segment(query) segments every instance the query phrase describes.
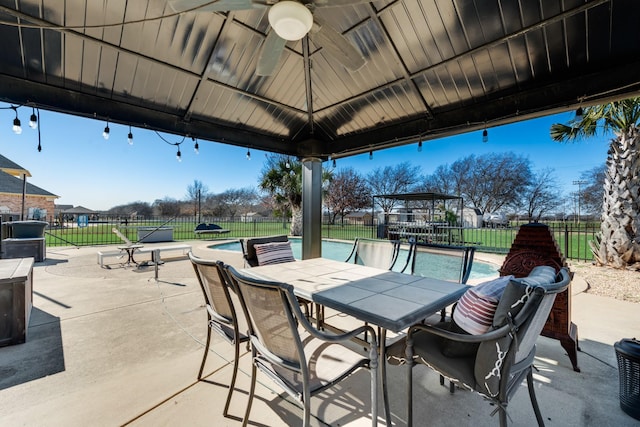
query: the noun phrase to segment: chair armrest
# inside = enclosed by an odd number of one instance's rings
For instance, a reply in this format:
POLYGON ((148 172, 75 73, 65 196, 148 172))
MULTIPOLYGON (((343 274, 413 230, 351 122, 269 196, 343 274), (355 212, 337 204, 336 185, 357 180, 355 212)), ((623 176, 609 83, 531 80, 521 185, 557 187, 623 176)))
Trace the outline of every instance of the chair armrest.
POLYGON ((428 333, 459 342, 478 343, 503 337, 507 335, 511 330, 511 326, 507 324, 499 328, 483 334, 476 335, 455 333, 429 324, 417 324, 409 328, 407 335, 407 339, 411 339, 413 334, 420 331, 428 333))
POLYGON ((351 251, 345 262, 350 262, 356 251, 358 241, 357 237, 354 241, 351 251))
POLYGON ((298 321, 313 337, 329 342, 333 342, 348 341, 366 332, 368 337, 370 337, 367 341, 373 349, 377 347, 376 331, 369 325, 364 325, 352 330, 346 331, 340 334, 323 332, 313 326, 302 312, 297 299, 292 293, 288 293, 287 296, 291 307, 298 321))
MULTIPOLYGON (((514 329, 516 329, 535 312, 538 306, 537 299, 542 297, 549 288, 549 287, 544 288, 540 286, 534 288, 531 296, 517 315, 504 325, 497 329, 478 335, 471 335, 455 333, 429 324, 417 324, 409 328, 407 339, 410 339, 411 335, 418 331, 422 331, 458 342, 477 343, 504 337, 514 329)), ((562 285, 552 287, 554 293, 558 289, 563 289, 562 285)), ((568 276, 563 276, 563 280, 559 283, 563 283, 568 276)), ((566 288, 566 283, 563 288, 566 288)))

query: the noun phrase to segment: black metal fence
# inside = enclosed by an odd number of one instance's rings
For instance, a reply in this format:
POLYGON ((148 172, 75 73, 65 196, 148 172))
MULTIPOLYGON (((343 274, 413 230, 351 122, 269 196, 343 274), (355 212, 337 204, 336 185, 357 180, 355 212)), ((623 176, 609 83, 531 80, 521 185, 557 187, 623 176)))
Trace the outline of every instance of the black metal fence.
MULTIPOLYGON (((194 217, 153 218, 107 217, 103 216, 98 219, 89 220, 85 217, 75 218, 61 224, 50 221, 45 234, 47 246, 84 246, 118 244, 124 242, 118 233, 133 242, 138 242, 205 239, 209 240, 234 239, 244 237, 289 234, 289 221, 278 218, 204 218, 199 221, 194 217), (223 234, 208 234, 198 235, 193 232, 199 222, 214 223, 230 232, 223 234)), ((519 229, 519 225, 502 228, 463 228, 440 225, 431 237, 421 236, 440 243, 473 245, 481 252, 507 253, 519 229)), ((593 260, 589 242, 594 239, 601 227, 597 222, 570 223, 553 223, 546 223, 550 228, 562 253, 569 259, 588 261, 593 260)), ((374 223, 353 223, 331 224, 327 221, 322 226, 322 238, 352 240, 358 237, 375 237, 408 239, 412 237, 411 233, 397 234, 393 226, 374 223)))

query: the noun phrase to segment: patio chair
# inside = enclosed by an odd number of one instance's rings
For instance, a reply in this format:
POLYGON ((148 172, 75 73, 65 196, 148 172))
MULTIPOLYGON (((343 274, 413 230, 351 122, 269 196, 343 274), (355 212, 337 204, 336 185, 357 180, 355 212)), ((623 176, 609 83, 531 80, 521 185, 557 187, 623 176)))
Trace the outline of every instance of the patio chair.
POLYGON ((361 238, 357 238, 354 242, 352 250, 345 262, 352 262, 356 264, 379 268, 387 270, 392 270, 398 258, 400 247, 400 242, 396 240, 385 240, 361 238))
MULTIPOLYGON (((434 278, 457 283, 466 284, 470 276, 475 252, 475 248, 471 246, 457 246, 426 243, 415 243, 411 254, 410 269, 411 274, 426 277, 434 278)), ((441 320, 445 321, 446 311, 444 307, 441 313, 441 320)))
POLYGON ((362 326, 354 330, 338 334, 325 333, 313 327, 302 312, 294 295, 292 286, 284 283, 268 282, 241 275, 233 267, 225 266, 227 271, 237 287, 244 313, 249 322, 249 330, 253 359, 250 391, 243 426, 247 426, 254 395, 258 369, 271 379, 303 406, 303 426, 308 426, 310 421, 310 398, 342 381, 359 368, 368 366, 371 376, 371 409, 372 425, 377 425, 377 346, 375 334, 370 326, 362 326), (340 344, 351 339, 369 330, 368 357, 340 344))
POLYGON ((451 332, 448 324, 429 325, 419 324, 410 328, 405 339, 394 344, 388 349, 387 356, 390 363, 407 364, 408 380, 408 425, 412 425, 412 368, 416 362, 426 365, 463 388, 476 392, 491 402, 499 413, 501 427, 507 426, 507 404, 521 383, 526 378, 530 398, 538 424, 543 427, 544 423, 536 398, 533 383, 532 366, 535 355, 535 344, 549 314, 557 294, 567 289, 571 280, 568 271, 563 268, 556 276, 555 271, 544 271, 545 267, 537 267, 528 278, 510 279, 496 305, 492 323, 487 332, 476 335, 451 332), (454 356, 444 354, 444 345, 466 346, 465 353, 454 356))
POLYGON ((235 351, 233 363, 233 370, 223 414, 227 416, 232 394, 234 389, 238 368, 238 362, 240 354, 240 343, 246 343, 249 352, 249 342, 247 323, 243 315, 237 316, 236 307, 240 310, 237 296, 228 290, 234 291, 220 261, 205 260, 196 256, 190 250, 188 254, 191 261, 205 300, 207 315, 207 337, 203 356, 198 375, 198 380, 202 379, 203 372, 210 347, 211 337, 211 332, 214 331, 224 338, 227 342, 234 345, 235 351))
POLYGON ((243 257, 245 262, 245 266, 255 267, 259 265, 258 259, 255 248, 255 244, 262 244, 276 242, 288 242, 288 237, 285 235, 273 235, 275 236, 258 237, 254 238, 240 239, 241 249, 242 247, 243 257))

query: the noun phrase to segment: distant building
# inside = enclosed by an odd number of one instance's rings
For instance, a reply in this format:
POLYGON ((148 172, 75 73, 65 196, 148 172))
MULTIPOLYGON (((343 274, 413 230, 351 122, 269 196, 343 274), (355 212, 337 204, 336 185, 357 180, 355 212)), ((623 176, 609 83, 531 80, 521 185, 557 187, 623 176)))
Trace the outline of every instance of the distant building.
POLYGON ((0 156, 0 211, 5 219, 8 215, 12 220, 27 219, 36 219, 45 220, 48 216, 52 216, 54 212, 54 201, 60 197, 28 182, 26 177, 31 177, 30 172, 12 161, 1 155, 0 156))
POLYGON ((483 217, 482 213, 479 209, 475 208, 463 208, 463 226, 469 228, 478 228, 482 227, 483 223, 483 217))
POLYGON ((242 214, 240 217, 241 222, 252 222, 258 220, 264 216, 256 212, 247 212, 249 213, 242 214))
POLYGON ((372 215, 371 212, 352 212, 344 216, 345 221, 349 224, 358 225, 364 225, 369 226, 373 225, 372 215))
POLYGON ((56 214, 55 216, 57 220, 64 222, 76 220, 79 216, 84 215, 90 220, 94 220, 98 218, 99 212, 80 206, 73 207, 72 205, 56 205, 56 214), (66 206, 66 209, 61 207, 66 206))

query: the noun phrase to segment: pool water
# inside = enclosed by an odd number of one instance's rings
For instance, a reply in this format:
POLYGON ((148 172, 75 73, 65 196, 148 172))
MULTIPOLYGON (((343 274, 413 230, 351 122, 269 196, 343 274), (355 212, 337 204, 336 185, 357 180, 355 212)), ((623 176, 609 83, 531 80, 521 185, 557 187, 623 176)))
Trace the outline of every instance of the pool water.
MULTIPOLYGON (((452 280, 456 281, 458 277, 448 277, 447 272, 460 270, 460 259, 453 257, 434 256, 430 254, 423 253, 418 255, 415 263, 437 263, 436 267, 430 269, 435 272, 434 276, 446 280, 452 280)), ((322 240, 322 257, 340 261, 346 261, 352 250, 353 244, 349 242, 345 242, 326 240, 322 240)), ((471 275, 469 280, 499 276, 496 266, 484 262, 474 261, 472 267, 471 275)), ((210 249, 226 250, 240 252, 242 251, 239 241, 225 243, 212 245, 211 244, 210 249)), ((301 239, 292 238, 290 240, 293 254, 295 259, 301 259, 301 239)), ((401 249, 394 270, 400 270, 404 267, 408 252, 406 249, 401 249)), ((406 270, 409 271, 410 267, 406 270)))

